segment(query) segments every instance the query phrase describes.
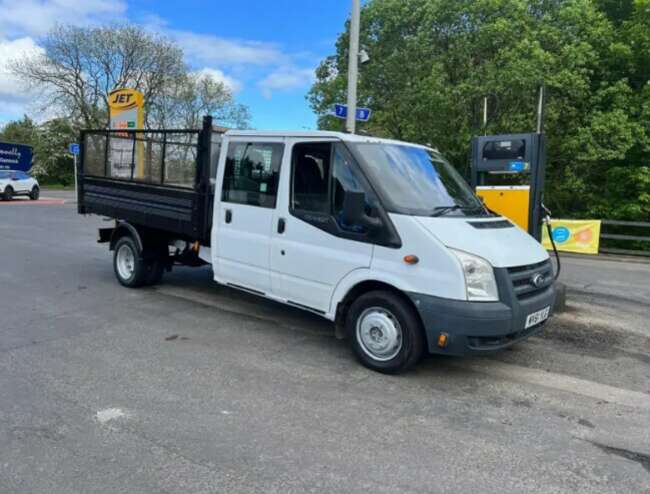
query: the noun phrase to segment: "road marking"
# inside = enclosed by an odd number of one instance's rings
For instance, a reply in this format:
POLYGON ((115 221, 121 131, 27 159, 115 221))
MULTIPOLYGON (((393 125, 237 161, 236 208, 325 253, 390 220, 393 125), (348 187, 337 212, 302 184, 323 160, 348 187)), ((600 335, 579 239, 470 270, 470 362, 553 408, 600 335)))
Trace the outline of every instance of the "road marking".
POLYGON ((118 408, 109 408, 107 409, 101 410, 96 413, 96 418, 102 425, 112 420, 126 416, 126 413, 122 410, 118 408))
POLYGON ((20 205, 24 204, 37 205, 63 205, 67 202, 65 199, 42 197, 37 200, 25 199, 14 199, 10 201, 0 201, 0 205, 20 205))
MULTIPOLYGON (((456 362, 447 364, 459 369, 468 370, 506 381, 512 381, 541 386, 550 389, 572 393, 591 398, 621 405, 650 410, 650 395, 640 392, 625 389, 586 380, 563 374, 548 372, 544 370, 504 363, 493 360, 486 361, 482 363, 468 359, 461 359, 456 362)), ((235 314, 248 316, 294 329, 311 332, 303 326, 304 322, 294 322, 278 314, 271 314, 255 310, 255 306, 248 302, 242 304, 232 300, 224 300, 212 294, 197 290, 163 285, 155 289, 160 293, 235 314)), ((324 324, 330 324, 323 319, 324 324)))
POLYGON ((557 373, 490 360, 483 364, 467 361, 450 364, 456 368, 468 369, 478 373, 501 379, 536 385, 556 390, 568 392, 603 401, 637 408, 650 409, 650 395, 645 393, 612 386, 557 373))

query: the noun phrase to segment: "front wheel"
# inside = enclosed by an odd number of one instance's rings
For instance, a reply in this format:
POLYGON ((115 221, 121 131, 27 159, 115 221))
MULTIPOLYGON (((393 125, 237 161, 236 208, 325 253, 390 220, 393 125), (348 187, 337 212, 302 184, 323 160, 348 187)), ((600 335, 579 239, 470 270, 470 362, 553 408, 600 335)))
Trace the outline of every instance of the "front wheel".
POLYGON ((387 291, 372 291, 361 296, 351 305, 346 318, 346 327, 355 354, 362 364, 371 369, 382 373, 395 374, 405 371, 417 363, 424 353, 425 343, 421 321, 412 306, 397 294, 387 291))
POLYGON ((133 238, 127 236, 119 239, 115 245, 113 262, 114 272, 119 283, 128 288, 136 288, 142 286, 146 281, 147 271, 136 243, 133 238))
POLYGON ((29 195, 30 199, 33 200, 38 200, 40 195, 40 190, 38 186, 34 186, 31 191, 29 195))
POLYGON ((12 187, 11 186, 7 186, 4 191, 3 195, 3 199, 6 201, 8 201, 12 200, 14 192, 12 187))

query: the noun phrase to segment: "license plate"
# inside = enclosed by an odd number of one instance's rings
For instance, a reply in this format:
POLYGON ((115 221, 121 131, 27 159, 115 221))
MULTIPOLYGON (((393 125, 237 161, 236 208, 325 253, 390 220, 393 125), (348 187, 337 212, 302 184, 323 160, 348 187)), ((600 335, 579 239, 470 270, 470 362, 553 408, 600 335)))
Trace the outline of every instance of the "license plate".
POLYGON ((543 309, 530 314, 526 317, 525 330, 540 323, 548 319, 551 307, 550 306, 543 309))

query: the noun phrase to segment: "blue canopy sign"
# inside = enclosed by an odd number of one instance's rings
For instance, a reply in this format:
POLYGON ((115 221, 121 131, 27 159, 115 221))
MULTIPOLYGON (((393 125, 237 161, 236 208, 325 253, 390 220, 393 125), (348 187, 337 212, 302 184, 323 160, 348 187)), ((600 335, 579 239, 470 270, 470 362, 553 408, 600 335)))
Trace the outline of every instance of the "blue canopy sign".
POLYGON ((4 143, 0 142, 0 170, 12 170, 28 172, 32 165, 32 147, 25 145, 9 143, 4 143))

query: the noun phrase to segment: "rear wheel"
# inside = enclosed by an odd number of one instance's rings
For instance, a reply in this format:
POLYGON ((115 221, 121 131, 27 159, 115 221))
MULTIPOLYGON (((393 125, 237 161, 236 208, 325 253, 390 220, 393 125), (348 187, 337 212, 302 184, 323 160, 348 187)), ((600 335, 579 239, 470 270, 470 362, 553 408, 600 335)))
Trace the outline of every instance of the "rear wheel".
POLYGON ((31 191, 29 195, 30 199, 33 200, 38 200, 40 195, 40 190, 38 186, 34 186, 31 191))
POLYGON ((147 272, 145 282, 146 285, 155 285, 161 282, 168 263, 168 258, 169 256, 167 243, 163 243, 156 248, 153 257, 145 263, 147 272))
POLYGON ((116 277, 123 286, 131 288, 136 288, 141 286, 146 282, 147 270, 145 264, 142 259, 136 243, 132 237, 126 236, 119 239, 115 246, 113 264, 116 277))
POLYGON ((346 326, 355 354, 362 364, 371 369, 382 373, 395 374, 405 371, 417 363, 424 353, 425 343, 421 322, 414 309, 397 294, 387 291, 372 291, 361 296, 351 305, 346 318, 346 326))
POLYGON ((8 201, 12 200, 14 193, 14 191, 12 187, 11 186, 7 186, 4 191, 3 195, 3 199, 6 201, 8 201))

